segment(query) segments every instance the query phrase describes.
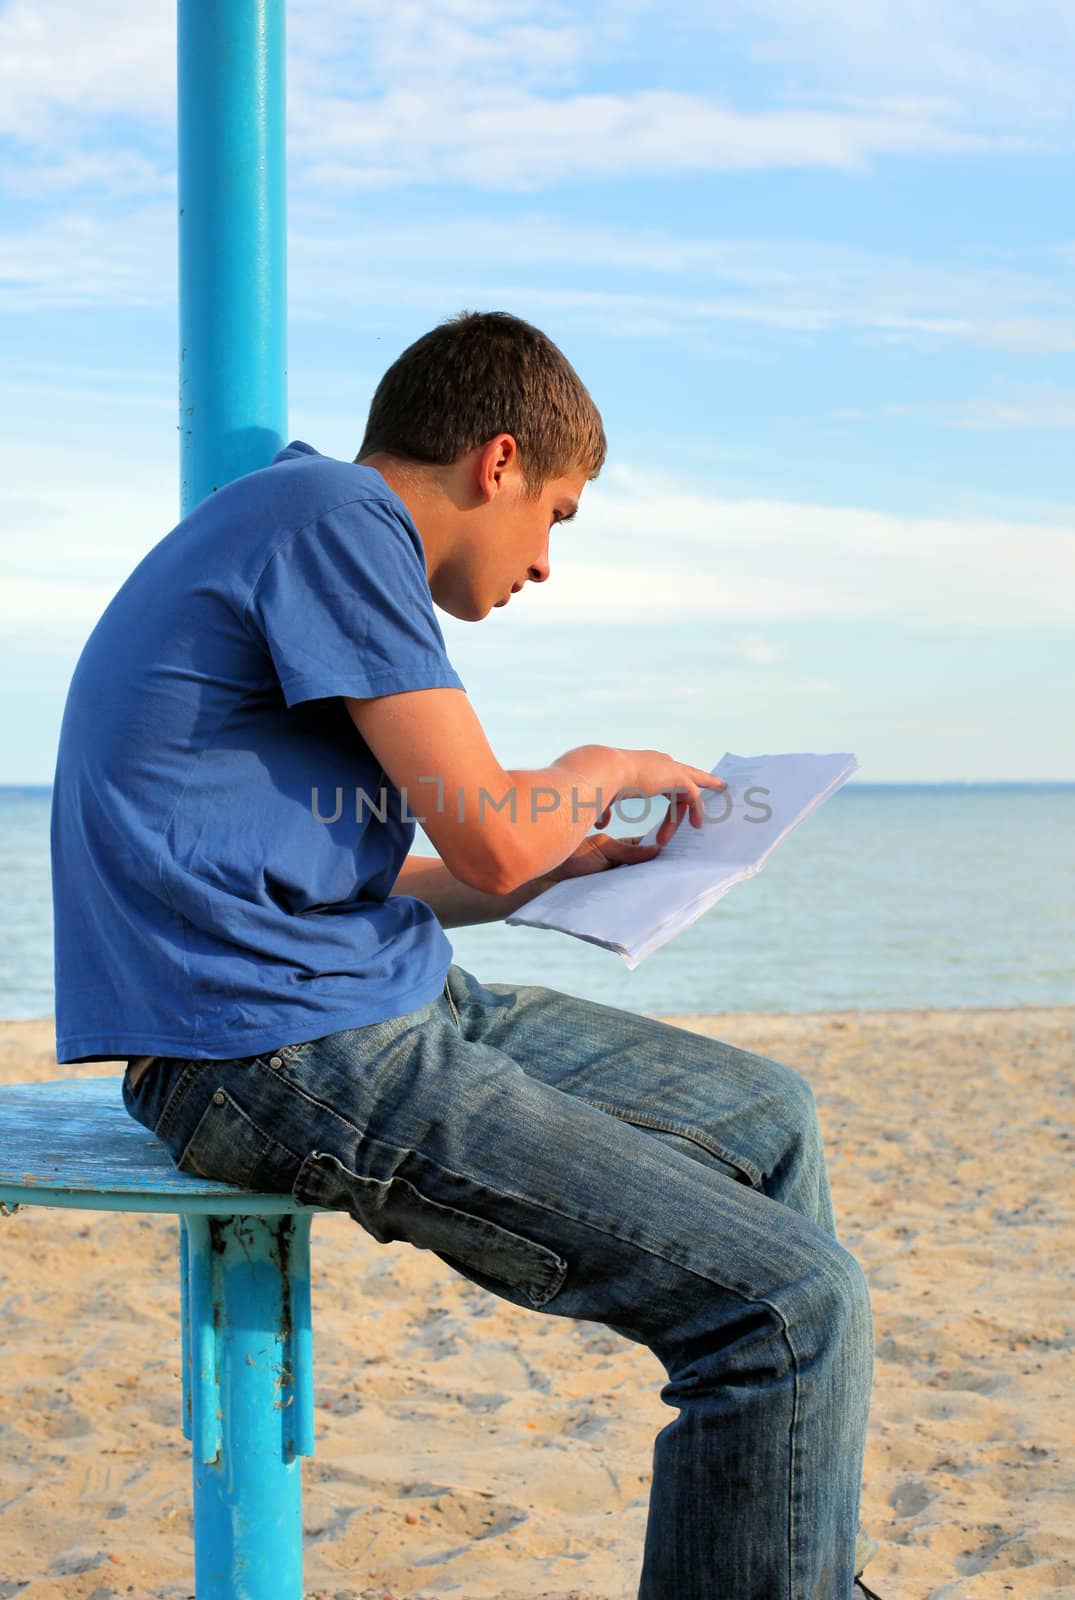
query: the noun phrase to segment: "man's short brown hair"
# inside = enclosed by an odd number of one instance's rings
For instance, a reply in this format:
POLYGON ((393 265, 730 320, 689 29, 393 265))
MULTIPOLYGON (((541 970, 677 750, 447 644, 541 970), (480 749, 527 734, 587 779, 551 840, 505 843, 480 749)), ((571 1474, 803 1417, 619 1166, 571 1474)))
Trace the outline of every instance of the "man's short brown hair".
POLYGON ((383 376, 374 395, 358 460, 380 452, 417 463, 447 465, 500 433, 512 434, 518 446, 520 464, 528 494, 537 496, 549 479, 580 470, 596 478, 606 456, 606 440, 600 414, 581 380, 557 346, 537 328, 505 312, 463 312, 432 329, 407 348, 383 376))

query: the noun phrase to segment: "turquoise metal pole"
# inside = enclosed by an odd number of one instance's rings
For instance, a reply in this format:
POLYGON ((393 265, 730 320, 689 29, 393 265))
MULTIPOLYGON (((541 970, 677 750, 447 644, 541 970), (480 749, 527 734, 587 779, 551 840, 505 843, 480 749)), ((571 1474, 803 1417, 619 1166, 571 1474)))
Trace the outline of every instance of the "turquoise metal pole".
MULTIPOLYGON (((180 496, 183 515, 224 483, 267 464, 286 439, 286 276, 284 0, 178 0, 180 369, 180 496)), ((313 1452, 309 1285, 309 1217, 188 1215, 181 1220, 184 1428, 193 1445, 195 1584, 198 1600, 302 1600, 301 1455, 313 1452)))
POLYGON ((286 439, 286 280, 284 0, 178 0, 180 368, 180 467, 182 515, 222 484, 267 464, 286 439))
POLYGON ((188 1374, 189 1410, 185 1419, 192 1444, 194 1488, 195 1587, 197 1600, 302 1600, 301 1455, 314 1452, 310 1338, 309 1213, 267 1217, 252 1214, 219 1216, 186 1214, 182 1220, 187 1283, 184 1298, 184 1365, 188 1374))

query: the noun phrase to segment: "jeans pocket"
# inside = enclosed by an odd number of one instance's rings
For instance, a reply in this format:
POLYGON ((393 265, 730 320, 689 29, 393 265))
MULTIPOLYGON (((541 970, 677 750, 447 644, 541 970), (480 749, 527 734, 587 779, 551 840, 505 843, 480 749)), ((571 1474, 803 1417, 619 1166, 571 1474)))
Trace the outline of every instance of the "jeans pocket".
POLYGON ((405 1178, 394 1176, 384 1180, 358 1176, 331 1154, 314 1151, 302 1162, 292 1192, 300 1202, 346 1211, 381 1244, 400 1240, 431 1251, 478 1282, 510 1297, 507 1290, 519 1291, 534 1308, 544 1305, 561 1289, 567 1272, 567 1261, 547 1247, 477 1215, 430 1199, 405 1178))
POLYGON ((762 1173, 755 1163, 718 1142, 702 1129, 640 1110, 583 1096, 587 1103, 628 1124, 668 1137, 677 1142, 686 1153, 722 1171, 728 1176, 753 1188, 761 1188, 762 1173))
POLYGON ((168 1133, 187 1095, 196 1083, 201 1068, 208 1064, 182 1058, 158 1057, 133 1087, 129 1068, 123 1075, 121 1093, 125 1108, 131 1117, 166 1142, 168 1133))
POLYGON ((259 1126, 224 1088, 216 1087, 178 1156, 173 1151, 173 1158, 181 1171, 209 1180, 230 1183, 243 1188, 271 1193, 288 1193, 291 1189, 300 1159, 259 1126))

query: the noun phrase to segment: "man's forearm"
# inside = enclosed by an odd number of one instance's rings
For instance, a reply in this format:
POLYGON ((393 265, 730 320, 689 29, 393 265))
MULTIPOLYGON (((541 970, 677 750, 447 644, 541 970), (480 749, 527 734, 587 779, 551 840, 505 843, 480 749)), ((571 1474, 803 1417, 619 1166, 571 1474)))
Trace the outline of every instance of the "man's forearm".
POLYGON ((459 927, 499 921, 534 898, 554 881, 551 875, 534 878, 508 894, 496 895, 472 888, 454 876, 438 857, 412 856, 407 858, 391 892, 413 896, 427 903, 445 928, 459 927))

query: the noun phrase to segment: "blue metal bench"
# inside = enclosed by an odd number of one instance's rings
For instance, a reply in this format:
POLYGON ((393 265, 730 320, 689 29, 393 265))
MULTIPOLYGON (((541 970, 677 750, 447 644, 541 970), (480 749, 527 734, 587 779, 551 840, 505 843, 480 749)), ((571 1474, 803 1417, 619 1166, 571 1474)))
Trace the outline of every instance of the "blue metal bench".
POLYGON ((192 1444, 196 1600, 302 1600, 301 1461, 314 1450, 309 1248, 311 1217, 323 1208, 301 1206, 285 1195, 261 1194, 186 1175, 176 1168, 163 1145, 129 1116, 122 1102, 120 1076, 0 1086, 0 1207, 8 1216, 21 1205, 179 1214, 183 1431, 192 1444))

